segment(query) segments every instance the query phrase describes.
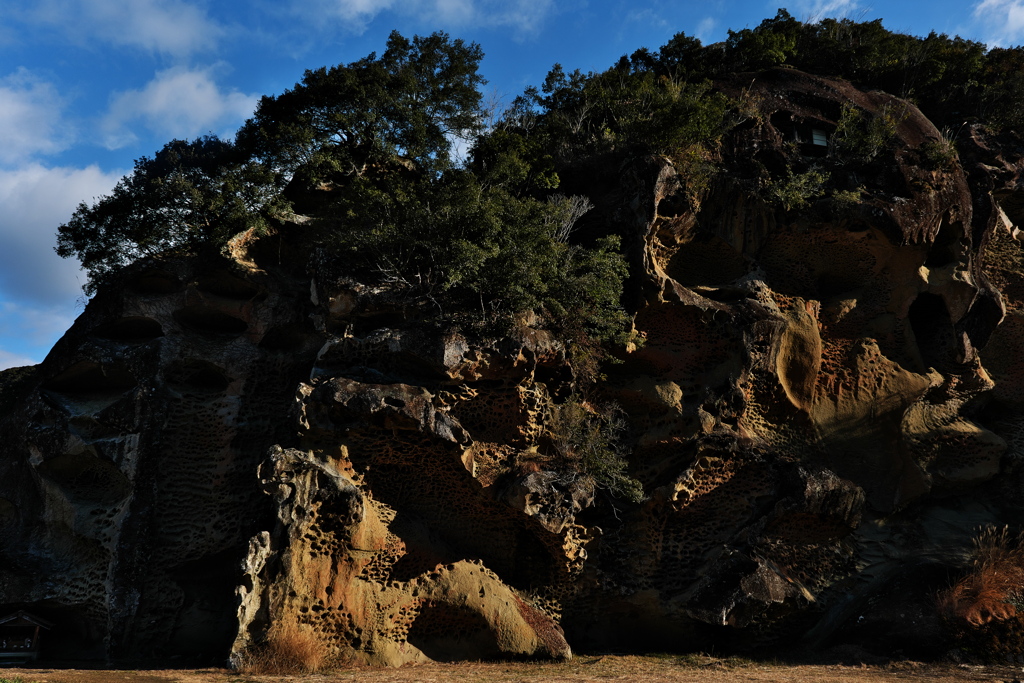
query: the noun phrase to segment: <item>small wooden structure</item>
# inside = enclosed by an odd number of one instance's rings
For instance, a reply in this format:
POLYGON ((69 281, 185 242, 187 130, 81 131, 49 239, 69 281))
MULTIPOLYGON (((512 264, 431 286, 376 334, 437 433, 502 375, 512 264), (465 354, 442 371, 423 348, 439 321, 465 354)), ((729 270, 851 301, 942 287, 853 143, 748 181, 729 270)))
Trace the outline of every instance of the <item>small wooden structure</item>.
POLYGON ((0 617, 0 665, 34 660, 38 659, 41 630, 49 630, 54 626, 51 622, 29 613, 22 609, 12 614, 0 617))

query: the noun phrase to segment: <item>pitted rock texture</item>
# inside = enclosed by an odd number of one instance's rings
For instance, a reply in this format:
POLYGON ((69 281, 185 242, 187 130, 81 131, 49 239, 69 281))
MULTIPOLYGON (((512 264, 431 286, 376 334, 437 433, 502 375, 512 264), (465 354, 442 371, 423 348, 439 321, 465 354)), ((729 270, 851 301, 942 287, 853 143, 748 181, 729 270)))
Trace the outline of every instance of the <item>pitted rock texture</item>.
POLYGON ((232 264, 166 264, 138 266, 121 290, 98 295, 41 366, 37 386, 2 423, 1 494, 16 521, 3 530, 0 602, 46 610, 59 621, 52 642, 53 656, 122 658, 186 653, 222 656, 235 632, 233 590, 249 539, 274 514, 253 476, 269 442, 288 435, 294 385, 307 372, 321 341, 295 304, 300 295, 282 283, 232 264))
POLYGON ((941 134, 909 103, 787 68, 717 84, 727 93, 748 98, 757 112, 725 135, 708 187, 694 192, 683 166, 666 157, 608 161, 582 189, 597 204, 579 230, 622 235, 632 269, 626 302, 643 343, 625 350, 585 398, 591 409, 614 402, 625 418, 629 473, 643 485, 645 500, 627 503, 558 457, 551 414, 581 387, 563 344, 527 319, 505 338, 483 339, 406 314, 386 286, 355 282, 313 257, 307 270, 259 259, 139 263, 120 289, 101 292, 34 375, 0 428, 0 608, 26 608, 56 622, 53 653, 112 658, 204 653, 241 660, 264 645, 278 623, 294 626, 339 658, 377 664, 501 656, 567 657, 572 650, 744 650, 852 642, 927 656, 943 646, 929 597, 968 562, 971 536, 980 525, 1024 524, 1021 484, 1024 324, 1024 276, 1014 220, 1023 215, 1022 146, 977 127, 964 129, 959 164, 935 165, 925 151, 941 134), (811 128, 835 135, 846 106, 868 118, 896 112, 893 135, 875 155, 846 159, 800 142, 811 128), (773 202, 764 183, 816 168, 830 174, 834 190, 792 210, 773 202), (900 611, 922 621, 908 630, 900 611))

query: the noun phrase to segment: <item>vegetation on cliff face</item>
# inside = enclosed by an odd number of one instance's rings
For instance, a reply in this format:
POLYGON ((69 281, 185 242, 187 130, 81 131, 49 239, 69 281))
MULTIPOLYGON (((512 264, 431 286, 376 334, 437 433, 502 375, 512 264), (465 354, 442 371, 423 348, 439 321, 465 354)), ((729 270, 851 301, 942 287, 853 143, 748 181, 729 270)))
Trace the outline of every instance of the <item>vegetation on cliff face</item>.
MULTIPOLYGON (((714 85, 731 74, 782 65, 854 81, 861 88, 880 88, 916 103, 933 120, 952 129, 971 119, 1011 128, 1024 123, 1014 101, 1024 87, 1018 50, 987 49, 979 43, 935 34, 922 38, 887 31, 879 21, 834 20, 803 24, 783 10, 755 28, 730 33, 726 42, 707 46, 681 32, 656 52, 641 48, 602 73, 569 72, 556 64, 539 87, 530 87, 487 128, 482 104, 481 47, 440 33, 409 39, 393 32, 382 55, 307 72, 299 84, 279 95, 264 97, 233 143, 213 137, 171 141, 151 158, 143 156, 110 195, 80 207, 58 231, 58 254, 78 257, 89 272, 91 292, 140 257, 223 250, 238 233, 281 235, 325 256, 336 270, 384 287, 421 315, 467 330, 504 331, 525 311, 564 341, 584 379, 600 376, 593 363, 603 345, 626 342, 631 322, 620 302, 627 271, 619 234, 602 234, 599 221, 588 221, 589 198, 564 195, 563 183, 598 158, 621 160, 662 154, 673 160, 690 203, 697 207, 718 167, 722 136, 762 114, 749 91, 728 97, 714 85), (454 161, 451 148, 460 139, 471 151, 463 164, 454 161)), ((856 202, 863 188, 831 178, 836 168, 869 166, 889 145, 905 112, 890 109, 873 116, 849 105, 839 113, 827 160, 811 166, 795 151, 774 169, 755 161, 753 190, 767 203, 791 212, 827 196, 834 212, 856 202)), ((955 163, 955 129, 947 139, 932 142, 921 154, 937 168, 955 163)), ((614 467, 601 474, 613 490, 624 480, 614 467)))
MULTIPOLYGON (((79 208, 58 231, 58 254, 80 259, 90 275, 88 292, 140 257, 222 248, 230 237, 244 230, 266 233, 292 212, 315 217, 327 226, 318 237, 352 265, 407 287, 410 295, 431 300, 444 312, 472 308, 505 319, 522 310, 543 307, 553 321, 584 300, 585 322, 600 339, 619 337, 625 321, 614 302, 620 281, 615 242, 552 233, 548 226, 560 223, 558 204, 546 201, 574 163, 600 153, 667 154, 690 167, 698 192, 719 135, 757 109, 713 91, 710 80, 732 73, 785 65, 814 73, 850 79, 862 88, 878 88, 914 102, 938 125, 954 129, 973 119, 1015 128, 1024 123, 1017 101, 1024 88, 1020 49, 987 49, 980 43, 933 33, 923 38, 887 31, 879 20, 828 19, 804 24, 782 10, 755 28, 730 33, 727 42, 707 46, 681 32, 654 53, 643 47, 602 73, 567 72, 556 64, 539 88, 529 87, 487 131, 481 106, 480 46, 437 33, 409 40, 394 32, 384 52, 349 64, 307 71, 301 83, 280 95, 264 97, 233 143, 208 136, 191 141, 173 140, 151 158, 143 156, 110 195, 79 208), (472 144, 470 159, 461 169, 450 156, 457 138, 472 144)), ((837 137, 837 146, 864 160, 876 154, 890 120, 857 123, 858 111, 843 114, 850 135, 837 137)))

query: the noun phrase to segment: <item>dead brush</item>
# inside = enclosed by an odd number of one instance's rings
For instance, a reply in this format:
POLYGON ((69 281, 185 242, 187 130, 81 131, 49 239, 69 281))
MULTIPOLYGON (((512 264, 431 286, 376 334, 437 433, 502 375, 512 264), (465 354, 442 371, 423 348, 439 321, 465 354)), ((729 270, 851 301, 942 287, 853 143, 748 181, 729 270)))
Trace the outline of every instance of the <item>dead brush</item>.
POLYGON ((552 656, 567 659, 571 658, 571 650, 564 637, 564 632, 554 619, 513 592, 513 594, 517 609, 524 620, 534 631, 552 656))
POLYGON ((307 628, 303 628, 297 624, 289 622, 276 624, 271 627, 264 642, 250 648, 240 662, 239 671, 245 674, 311 674, 323 671, 330 660, 325 644, 319 635, 307 628))
POLYGON ((994 621, 1002 621, 1016 617, 1024 594, 1024 534, 1011 534, 1008 527, 997 528, 991 527, 981 531, 974 539, 973 564, 971 573, 937 596, 939 613, 953 625, 979 627, 994 621))

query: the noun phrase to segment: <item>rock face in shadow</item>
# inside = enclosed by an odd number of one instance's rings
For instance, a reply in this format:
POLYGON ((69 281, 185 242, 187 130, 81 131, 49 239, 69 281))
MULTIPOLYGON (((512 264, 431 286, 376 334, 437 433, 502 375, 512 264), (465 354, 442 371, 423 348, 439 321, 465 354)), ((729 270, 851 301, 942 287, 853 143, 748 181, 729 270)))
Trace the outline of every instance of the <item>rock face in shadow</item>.
POLYGON ((635 158, 602 170, 584 191, 598 204, 580 229, 622 235, 632 269, 626 300, 642 342, 608 367, 591 400, 618 404, 628 429, 629 473, 644 486, 643 502, 624 502, 585 474, 561 469, 550 455, 552 410, 578 387, 562 342, 524 322, 506 337, 484 341, 403 313, 387 288, 339 277, 313 259, 307 272, 244 254, 237 259, 146 262, 132 267, 120 288, 103 290, 20 390, 0 428, 0 609, 33 611, 57 624, 48 645, 51 656, 121 659, 183 655, 244 660, 286 623, 335 656, 372 664, 510 656, 570 657, 571 650, 663 650, 827 645, 844 641, 926 655, 943 646, 928 596, 968 562, 971 536, 980 525, 1020 524, 1024 325, 1024 275, 1014 222, 1024 215, 1023 151, 979 128, 963 131, 958 164, 933 152, 944 138, 914 106, 885 94, 860 92, 849 84, 779 69, 718 84, 723 91, 750 102, 750 114, 726 135, 709 181, 696 188, 692 169, 665 157, 635 158), (892 121, 891 134, 874 149, 843 149, 844 110, 892 121), (834 191, 779 201, 786 178, 814 171, 831 174, 834 191), (832 138, 832 152, 813 144, 813 130, 832 138), (925 625, 901 623, 901 610, 925 625))

